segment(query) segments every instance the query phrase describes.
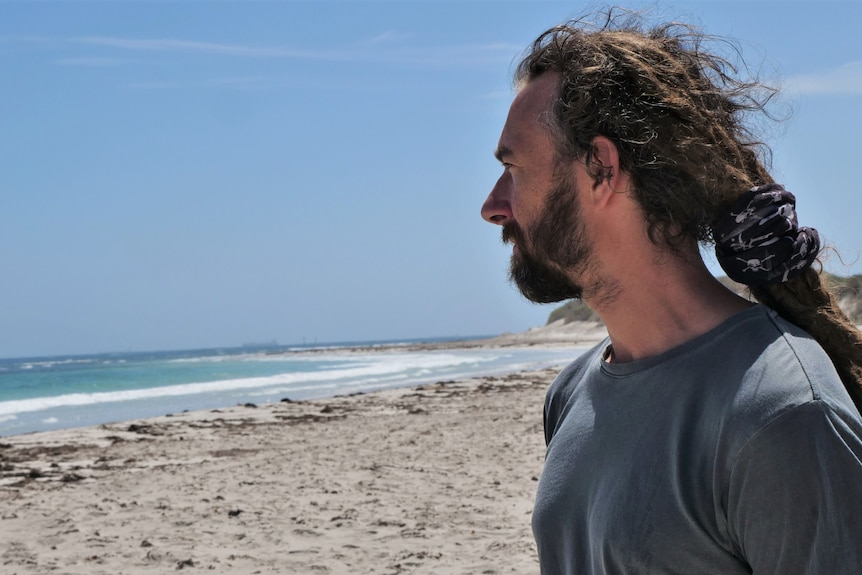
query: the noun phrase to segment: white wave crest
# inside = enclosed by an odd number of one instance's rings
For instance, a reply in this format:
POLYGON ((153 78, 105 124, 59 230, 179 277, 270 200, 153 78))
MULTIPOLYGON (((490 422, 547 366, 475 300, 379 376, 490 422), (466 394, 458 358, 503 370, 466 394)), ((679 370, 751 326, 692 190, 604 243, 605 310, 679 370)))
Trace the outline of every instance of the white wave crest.
MULTIPOLYGON (((349 388, 370 383, 375 388, 382 381, 402 381, 408 377, 425 376, 458 368, 478 368, 499 358, 494 354, 431 353, 381 354, 350 354, 350 364, 311 372, 294 372, 269 376, 202 382, 128 390, 88 393, 72 393, 62 395, 0 402, 0 418, 23 413, 62 407, 75 407, 106 403, 179 396, 235 390, 265 390, 269 393, 302 389, 318 389, 349 388)), ((346 356, 342 355, 337 359, 344 360, 346 356)))

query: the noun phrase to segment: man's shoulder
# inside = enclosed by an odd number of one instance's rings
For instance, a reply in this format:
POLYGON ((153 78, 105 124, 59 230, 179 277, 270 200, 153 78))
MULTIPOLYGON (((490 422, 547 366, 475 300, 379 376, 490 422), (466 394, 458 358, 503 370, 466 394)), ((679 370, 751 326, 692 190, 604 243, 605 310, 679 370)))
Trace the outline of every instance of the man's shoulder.
POLYGON ((713 415, 717 428, 721 430, 725 443, 733 452, 776 422, 794 413, 803 414, 821 404, 828 410, 846 418, 858 419, 858 414, 830 358, 814 338, 803 329, 784 319, 773 310, 759 305, 760 311, 750 314, 749 320, 727 334, 726 341, 714 349, 716 369, 712 372, 699 374, 709 388, 704 395, 704 410, 713 415))
POLYGON ((778 335, 766 344, 763 351, 751 367, 749 375, 759 381, 764 379, 781 389, 796 385, 806 401, 824 401, 829 404, 837 401, 842 404, 850 400, 831 359, 816 340, 802 328, 784 319, 772 310, 767 310, 767 318, 778 335))

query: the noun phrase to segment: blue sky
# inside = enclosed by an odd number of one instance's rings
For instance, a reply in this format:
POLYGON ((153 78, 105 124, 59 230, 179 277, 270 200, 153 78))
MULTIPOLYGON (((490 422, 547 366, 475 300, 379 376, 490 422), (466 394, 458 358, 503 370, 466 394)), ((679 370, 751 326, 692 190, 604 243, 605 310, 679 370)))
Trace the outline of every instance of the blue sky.
MULTIPOLYGON (((494 334, 543 324, 552 307, 528 304, 505 279, 510 250, 500 243, 498 229, 481 221, 478 210, 500 171, 492 154, 512 96, 510 73, 518 54, 544 29, 584 10, 585 4, 574 2, 276 2, 0 2, 0 266, 0 357, 229 346, 272 338, 284 343, 494 334)), ((857 189, 862 121, 862 42, 858 38, 862 2, 713 2, 658 3, 659 12, 738 39, 749 64, 786 86, 781 103, 793 116, 770 130, 775 177, 797 195, 801 223, 817 227, 846 262, 833 258, 827 268, 841 274, 862 273, 861 195, 857 189)))

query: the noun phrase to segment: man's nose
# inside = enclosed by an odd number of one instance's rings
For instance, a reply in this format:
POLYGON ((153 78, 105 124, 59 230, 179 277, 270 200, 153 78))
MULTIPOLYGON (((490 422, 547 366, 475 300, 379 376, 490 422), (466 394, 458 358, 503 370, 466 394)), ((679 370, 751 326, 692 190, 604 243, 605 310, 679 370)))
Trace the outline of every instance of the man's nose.
POLYGON ((494 224, 503 225, 513 218, 509 198, 508 174, 504 174, 497 182, 482 206, 481 213, 484 220, 494 224))

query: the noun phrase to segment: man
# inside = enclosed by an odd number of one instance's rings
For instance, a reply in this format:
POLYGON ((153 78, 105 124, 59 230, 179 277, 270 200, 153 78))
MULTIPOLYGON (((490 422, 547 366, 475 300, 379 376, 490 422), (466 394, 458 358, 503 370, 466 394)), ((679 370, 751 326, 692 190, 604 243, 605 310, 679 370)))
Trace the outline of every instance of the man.
POLYGON ((540 303, 581 297, 604 321, 610 338, 566 367, 549 389, 545 407, 546 460, 533 513, 533 528, 543 574, 782 574, 862 574, 862 420, 859 413, 862 337, 839 310, 813 268, 819 247, 816 230, 797 226, 794 196, 773 182, 742 122, 742 113, 759 110, 770 94, 757 84, 736 80, 728 63, 704 51, 701 34, 688 26, 645 27, 633 17, 610 14, 598 29, 578 21, 549 30, 536 41, 516 72, 517 91, 496 150, 504 171, 482 208, 483 219, 503 226, 503 240, 512 244, 511 278, 527 298, 540 303), (759 305, 737 296, 713 278, 701 259, 697 244, 714 240, 719 260, 731 278, 750 284, 759 305))

